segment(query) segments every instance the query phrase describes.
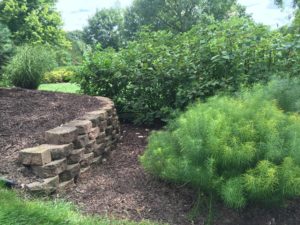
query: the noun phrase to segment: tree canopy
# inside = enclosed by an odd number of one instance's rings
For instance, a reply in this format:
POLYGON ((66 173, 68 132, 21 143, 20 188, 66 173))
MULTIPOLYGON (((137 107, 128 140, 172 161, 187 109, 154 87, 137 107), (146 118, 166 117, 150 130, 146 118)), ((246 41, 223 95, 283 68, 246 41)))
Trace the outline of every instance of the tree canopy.
POLYGON ((66 46, 69 44, 65 37, 65 33, 62 29, 62 22, 60 14, 56 11, 55 6, 56 0, 2 0, 0 3, 0 21, 7 25, 12 34, 13 39, 15 44, 19 45, 25 43, 40 43, 45 44, 45 43, 58 46, 66 46))
POLYGON ((84 28, 83 37, 87 44, 95 45, 99 42, 103 48, 112 47, 116 49, 119 47, 120 41, 121 31, 123 24, 123 17, 119 9, 103 9, 98 11, 97 11, 95 15, 91 18, 90 18, 88 22, 88 26, 84 28))

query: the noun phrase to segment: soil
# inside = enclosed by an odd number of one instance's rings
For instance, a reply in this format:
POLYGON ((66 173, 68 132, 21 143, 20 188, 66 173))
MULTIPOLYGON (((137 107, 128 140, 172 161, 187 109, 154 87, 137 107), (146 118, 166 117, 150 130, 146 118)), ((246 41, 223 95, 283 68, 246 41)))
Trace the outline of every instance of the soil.
MULTIPOLYGON (((144 171, 141 166, 138 159, 143 153, 147 144, 147 138, 151 130, 127 124, 122 124, 123 139, 119 143, 117 148, 103 164, 95 167, 80 178, 75 189, 65 195, 57 197, 73 202, 86 213, 140 221, 145 219, 177 225, 200 224, 207 224, 209 204, 208 197, 201 196, 201 205, 200 210, 193 222, 190 220, 196 200, 196 195, 194 191, 184 185, 171 184, 155 178, 144 171)), ((43 139, 41 133, 46 130, 71 120, 87 111, 93 110, 96 104, 100 104, 92 97, 63 94, 56 94, 47 92, 27 91, 16 89, 10 90, 0 89, 0 155, 0 176, 4 174, 11 178, 20 178, 16 161, 18 149, 42 143, 43 139)), ((300 199, 289 202, 288 206, 280 209, 273 208, 263 209, 257 206, 251 206, 239 212, 226 208, 220 203, 214 203, 212 208, 213 220, 212 225, 300 225, 300 199)))
POLYGON ((24 177, 22 173, 22 168, 17 162, 18 152, 22 149, 39 145, 44 143, 43 134, 46 131, 81 116, 86 112, 98 109, 102 103, 94 97, 69 94, 58 94, 53 92, 35 91, 15 88, 13 89, 0 89, 0 176, 23 183, 27 183, 27 178, 24 177))

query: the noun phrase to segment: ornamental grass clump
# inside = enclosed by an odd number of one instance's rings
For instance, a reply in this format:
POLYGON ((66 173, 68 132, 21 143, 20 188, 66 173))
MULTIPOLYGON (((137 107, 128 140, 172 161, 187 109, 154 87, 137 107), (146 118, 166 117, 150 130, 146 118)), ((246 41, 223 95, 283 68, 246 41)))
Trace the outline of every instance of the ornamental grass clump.
POLYGON ((251 202, 266 204, 279 204, 286 200, 300 195, 300 117, 296 115, 287 115, 276 106, 276 102, 265 100, 258 95, 244 94, 242 98, 217 97, 211 98, 205 103, 199 103, 191 108, 170 125, 166 131, 155 132, 150 136, 149 144, 145 153, 140 159, 145 169, 155 175, 164 179, 178 183, 189 184, 197 190, 219 198, 228 206, 234 208, 242 208, 251 202))
POLYGON ((5 73, 8 77, 14 86, 29 89, 37 89, 41 82, 45 73, 51 70, 56 66, 55 55, 53 51, 49 47, 40 45, 25 45, 18 48, 15 55, 8 64, 5 69, 5 73))

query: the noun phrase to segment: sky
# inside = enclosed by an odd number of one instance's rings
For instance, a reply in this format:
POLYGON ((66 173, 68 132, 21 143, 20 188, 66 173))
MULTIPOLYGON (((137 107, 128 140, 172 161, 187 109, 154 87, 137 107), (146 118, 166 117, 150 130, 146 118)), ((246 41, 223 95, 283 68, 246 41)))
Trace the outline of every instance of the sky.
MULTIPOLYGON (((57 9, 61 12, 64 23, 64 29, 68 31, 76 30, 80 30, 87 25, 88 19, 94 15, 97 9, 108 8, 117 6, 126 7, 130 6, 132 0, 59 0, 57 4, 57 9)), ((247 13, 251 14, 255 21, 269 25, 274 28, 278 26, 282 26, 290 21, 290 16, 292 15, 291 0, 287 0, 290 2, 284 10, 280 9, 274 5, 273 0, 238 0, 239 3, 247 7, 247 13)))

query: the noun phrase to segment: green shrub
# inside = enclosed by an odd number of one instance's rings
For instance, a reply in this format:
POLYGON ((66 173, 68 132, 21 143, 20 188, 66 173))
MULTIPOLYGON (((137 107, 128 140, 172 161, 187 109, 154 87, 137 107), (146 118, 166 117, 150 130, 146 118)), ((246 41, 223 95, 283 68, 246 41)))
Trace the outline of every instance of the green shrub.
POLYGON ((55 55, 52 50, 48 47, 39 45, 40 46, 36 46, 27 45, 19 47, 16 54, 8 64, 5 69, 5 72, 9 78, 12 84, 18 87, 30 89, 37 89, 42 79, 44 74, 52 69, 56 66, 55 55))
POLYGON ((157 120, 166 120, 178 111, 184 110, 188 105, 198 99, 204 99, 214 95, 220 91, 237 91, 241 85, 250 85, 259 81, 268 81, 270 73, 287 68, 292 65, 297 65, 298 60, 292 60, 291 56, 295 56, 297 52, 290 48, 284 47, 289 38, 276 31, 271 31, 266 27, 255 23, 245 18, 230 18, 232 19, 216 23, 195 26, 192 30, 186 33, 175 35, 164 31, 156 32, 141 31, 139 40, 129 43, 127 47, 117 52, 110 49, 105 51, 97 50, 87 55, 84 61, 79 77, 81 88, 86 94, 107 96, 114 100, 121 116, 130 113, 136 123, 152 123, 157 120), (288 64, 282 62, 290 59, 288 64))
MULTIPOLYGON (((267 86, 259 84, 255 86, 253 90, 252 89, 252 94, 254 94, 258 97, 260 97, 270 101, 275 100, 277 104, 278 107, 286 112, 293 113, 300 113, 300 79, 296 77, 294 78, 277 78, 269 82, 267 86)), ((246 91, 246 95, 247 97, 247 93, 246 91)))
POLYGON ((282 203, 285 199, 300 196, 300 115, 289 115, 284 113, 276 107, 276 102, 266 100, 259 94, 244 94, 241 98, 219 97, 210 98, 206 103, 199 103, 191 108, 170 125, 167 131, 156 132, 151 135, 147 149, 141 160, 145 169, 155 175, 167 180, 180 183, 188 183, 197 190, 218 196, 229 206, 235 208, 241 208, 252 201, 265 204, 282 203))
POLYGON ((46 72, 43 79, 43 83, 59 83, 68 82, 72 81, 75 76, 75 73, 73 68, 69 67, 59 67, 61 68, 57 68, 49 72, 46 72))

